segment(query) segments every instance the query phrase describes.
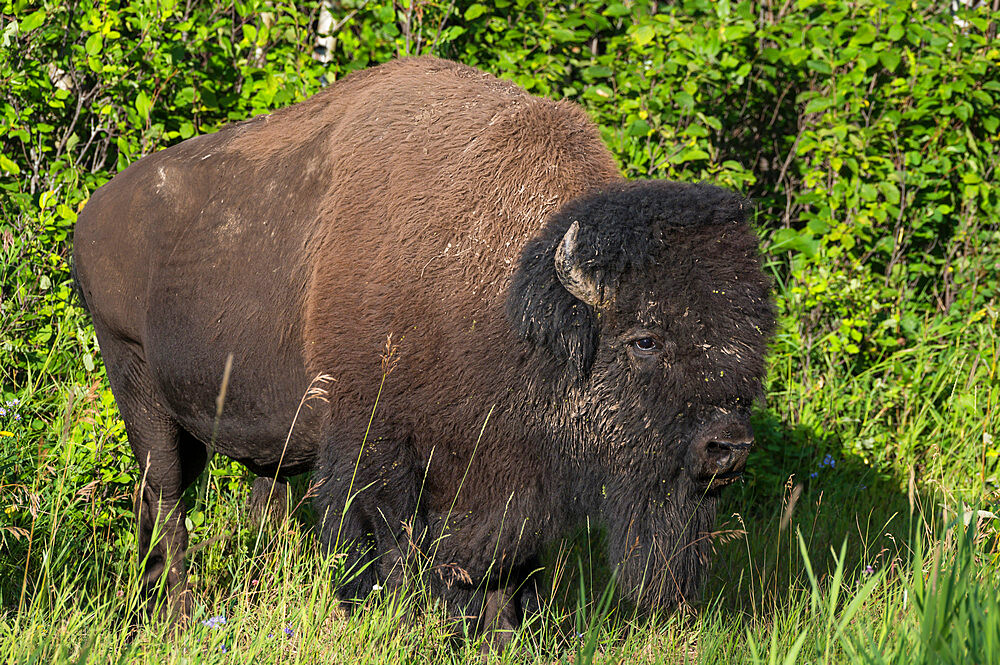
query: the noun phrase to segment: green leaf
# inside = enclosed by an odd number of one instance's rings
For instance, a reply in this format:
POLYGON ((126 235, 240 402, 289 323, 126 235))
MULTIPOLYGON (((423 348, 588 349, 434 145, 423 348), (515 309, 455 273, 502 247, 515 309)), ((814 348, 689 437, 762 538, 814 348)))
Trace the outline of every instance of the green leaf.
POLYGON ((735 41, 739 40, 748 35, 753 33, 753 25, 749 23, 737 23, 725 27, 724 34, 726 40, 735 41))
POLYGON ((474 3, 465 11, 464 15, 465 21, 472 21, 486 13, 487 13, 488 9, 485 5, 478 3, 474 3))
POLYGON ((100 33, 93 33, 86 39, 85 46, 86 53, 90 56, 95 56, 99 54, 103 47, 102 37, 101 37, 100 33))
POLYGON ((876 251, 879 251, 891 255, 895 245, 893 237, 890 235, 881 237, 876 243, 874 247, 876 251))
POLYGON ((825 221, 818 218, 814 218, 807 223, 807 228, 812 232, 818 235, 825 235, 830 229, 830 225, 825 221))
POLYGON ((52 206, 55 199, 55 191, 48 190, 41 193, 38 204, 40 209, 44 210, 52 206))
POLYGON ((605 16, 618 17, 626 16, 630 15, 631 11, 630 9, 620 2, 612 2, 603 13, 605 16))
POLYGON ((148 96, 144 91, 140 91, 135 100, 135 107, 140 117, 144 120, 148 118, 151 104, 148 96))
POLYGON ((584 93, 583 97, 592 99, 605 100, 610 99, 613 95, 613 91, 607 86, 602 84, 598 84, 588 88, 584 93))
POLYGON ((193 87, 187 86, 178 91, 174 98, 174 106, 183 107, 193 103, 195 95, 195 91, 193 87))
POLYGON ((692 147, 686 149, 681 153, 670 160, 673 164, 679 164, 694 161, 711 159, 709 153, 697 147, 692 147))
POLYGON ((102 51, 103 45, 102 37, 100 33, 92 33, 87 39, 85 43, 85 51, 90 56, 97 56, 102 51))
POLYGON ((875 40, 876 34, 876 30, 871 24, 863 23, 858 29, 851 40, 853 42, 860 44, 869 44, 875 40))
POLYGON ((805 114, 821 112, 830 107, 833 101, 831 98, 825 97, 818 97, 810 100, 806 105, 804 112, 805 114))
POLYGON ((790 248, 790 244, 798 235, 794 229, 788 228, 782 228, 775 231, 771 237, 771 251, 786 251, 790 248))
POLYGON ((575 41, 577 37, 576 33, 571 30, 556 27, 551 32, 552 36, 558 41, 563 42, 575 41))
POLYGON ((887 202, 892 205, 898 205, 900 201, 900 190, 892 183, 887 181, 879 182, 879 188, 882 192, 887 202))
POLYGON ((46 13, 44 9, 40 9, 27 16, 19 23, 18 28, 19 32, 22 34, 29 32, 41 26, 44 22, 46 17, 46 13))
POLYGON ((633 37, 639 46, 645 46, 652 42, 655 37, 655 31, 653 27, 649 25, 642 25, 637 27, 633 33, 633 37))
POLYGON ((893 51, 884 51, 878 54, 879 60, 885 69, 891 72, 894 71, 899 64, 901 59, 900 54, 893 51))
POLYGON ((783 50, 782 55, 793 65, 798 65, 808 57, 809 53, 807 49, 799 47, 794 47, 783 50))
POLYGON ((829 75, 833 72, 829 64, 825 62, 816 60, 807 60, 806 64, 808 68, 821 74, 829 75))
POLYGON ((583 71, 584 76, 592 78, 606 78, 613 75, 613 70, 607 66, 599 65, 593 65, 585 68, 583 71))
POLYGON ((19 165, 0 152, 0 169, 14 175, 16 175, 20 173, 19 165))
POLYGON ((637 119, 631 123, 627 132, 629 136, 646 136, 650 130, 649 124, 644 119, 637 119))
POLYGON ((75 221, 77 217, 76 213, 74 210, 65 204, 61 203, 56 206, 57 214, 62 218, 71 221, 75 221))

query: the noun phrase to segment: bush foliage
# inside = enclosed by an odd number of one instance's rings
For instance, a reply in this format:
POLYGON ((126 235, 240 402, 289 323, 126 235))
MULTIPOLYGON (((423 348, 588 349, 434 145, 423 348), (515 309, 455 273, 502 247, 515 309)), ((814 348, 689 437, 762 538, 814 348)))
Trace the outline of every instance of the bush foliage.
POLYGON ((90 191, 140 156, 178 141, 305 98, 331 80, 398 55, 431 53, 472 64, 511 79, 536 94, 574 99, 588 108, 628 176, 716 181, 757 198, 772 252, 786 254, 798 308, 814 319, 800 331, 805 347, 824 343, 847 356, 875 357, 907 343, 925 318, 958 309, 971 316, 997 295, 985 272, 996 268, 997 194, 994 187, 1000 119, 1000 48, 985 10, 954 17, 932 3, 763 3, 689 0, 664 7, 654 2, 574 2, 555 7, 536 2, 450 3, 334 2, 337 29, 325 64, 314 58, 318 3, 115 2, 7 3, 4 13, 0 168, 6 173, 4 215, 9 221, 42 216, 53 230, 46 238, 57 241, 90 191))

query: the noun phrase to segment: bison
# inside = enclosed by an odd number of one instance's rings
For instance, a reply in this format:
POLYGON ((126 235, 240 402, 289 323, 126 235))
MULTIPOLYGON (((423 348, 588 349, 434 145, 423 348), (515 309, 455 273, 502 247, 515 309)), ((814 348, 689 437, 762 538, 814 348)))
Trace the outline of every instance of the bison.
POLYGON ((299 104, 188 140, 139 160, 95 192, 79 218, 74 240, 76 284, 90 310, 110 382, 143 477, 137 503, 145 582, 165 581, 175 600, 183 596, 186 534, 182 493, 202 471, 211 452, 219 452, 272 480, 315 469, 322 540, 343 552, 357 575, 340 593, 361 598, 380 585, 398 589, 413 571, 475 630, 516 627, 541 548, 587 521, 602 525, 622 596, 639 610, 669 609, 695 596, 707 569, 718 490, 741 475, 753 441, 748 413, 762 391, 765 352, 775 317, 745 199, 711 184, 624 180, 592 121, 574 103, 545 100, 474 68, 433 58, 409 58, 355 73, 299 104), (163 538, 151 538, 158 520, 163 538))

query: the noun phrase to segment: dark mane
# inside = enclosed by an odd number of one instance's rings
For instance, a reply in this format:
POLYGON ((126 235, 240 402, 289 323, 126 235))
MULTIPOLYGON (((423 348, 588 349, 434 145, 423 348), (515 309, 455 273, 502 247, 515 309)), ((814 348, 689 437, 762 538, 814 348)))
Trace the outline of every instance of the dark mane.
POLYGON ((580 224, 578 237, 580 262, 597 281, 612 290, 625 274, 648 269, 655 256, 663 252, 672 232, 724 225, 736 227, 746 224, 750 201, 731 191, 705 183, 693 184, 655 180, 651 181, 620 181, 601 187, 568 202, 553 215, 541 234, 526 245, 513 278, 507 302, 507 315, 512 325, 524 338, 564 359, 572 359, 574 367, 582 377, 589 370, 596 339, 594 310, 569 294, 557 278, 553 261, 556 247, 574 220, 580 224))

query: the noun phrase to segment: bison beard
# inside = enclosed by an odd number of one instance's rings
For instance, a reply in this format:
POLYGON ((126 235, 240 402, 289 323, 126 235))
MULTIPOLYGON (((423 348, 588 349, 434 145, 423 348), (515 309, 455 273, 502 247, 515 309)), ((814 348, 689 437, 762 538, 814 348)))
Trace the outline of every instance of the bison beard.
POLYGON ((624 181, 593 123, 573 104, 542 99, 473 68, 431 58, 411 58, 353 74, 298 105, 189 140, 140 160, 95 192, 76 223, 74 250, 76 284, 91 314, 111 383, 144 483, 137 502, 143 578, 151 590, 165 577, 171 602, 183 609, 187 536, 182 495, 203 470, 211 450, 239 461, 259 475, 277 479, 315 469, 321 537, 358 574, 339 592, 346 598, 362 598, 378 585, 399 589, 416 577, 473 631, 515 628, 535 601, 529 580, 544 547, 590 521, 603 523, 621 595, 641 611, 668 610, 695 597, 708 565, 716 493, 743 471, 751 441, 749 410, 762 391, 765 351, 775 316, 744 199, 713 185, 624 181), (215 402, 226 373, 224 409, 215 402))
MULTIPOLYGON (((608 534, 608 561, 617 565, 617 586, 640 612, 667 611, 681 604, 696 600, 708 566, 711 547, 710 533, 715 521, 715 497, 702 494, 684 499, 647 500, 634 503, 618 500, 609 500, 603 512, 608 534)), ((635 496, 634 483, 624 483, 610 491, 635 496)))

